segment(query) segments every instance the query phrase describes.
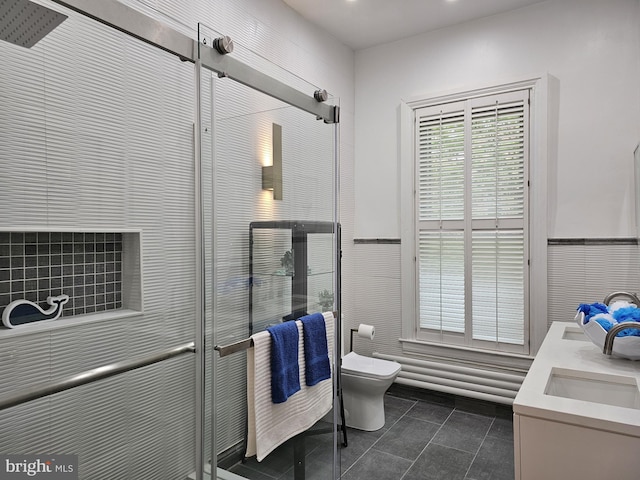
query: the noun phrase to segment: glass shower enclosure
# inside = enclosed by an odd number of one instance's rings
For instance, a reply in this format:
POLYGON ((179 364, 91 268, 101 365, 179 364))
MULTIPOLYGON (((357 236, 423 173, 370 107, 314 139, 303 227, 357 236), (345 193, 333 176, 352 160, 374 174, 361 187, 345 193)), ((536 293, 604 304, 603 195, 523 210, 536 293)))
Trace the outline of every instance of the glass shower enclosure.
MULTIPOLYGON (((309 313, 337 310, 338 277, 337 152, 337 125, 326 123, 314 115, 218 74, 202 69, 199 75, 200 140, 204 261, 204 329, 205 341, 204 386, 204 469, 215 478, 292 478, 298 480, 314 478, 336 479, 337 433, 333 410, 319 420, 308 430, 282 444, 259 463, 254 455, 245 459, 247 435, 247 344, 234 353, 222 355, 217 349, 243 341, 267 327, 309 313), (293 234, 305 225, 322 226, 316 235, 305 236, 303 247, 293 234)), ((319 89, 236 43, 233 55, 262 74, 310 95, 319 89)), ((200 45, 212 45, 222 35, 201 24, 198 29, 200 45)))
MULTIPOLYGON (((80 480, 143 479, 338 478, 336 415, 331 411, 258 462, 254 456, 245 459, 247 416, 247 349, 223 356, 214 348, 241 341, 294 313, 332 312, 338 309, 337 124, 313 113, 325 99, 322 91, 238 44, 230 55, 211 53, 221 35, 202 25, 178 32, 155 18, 165 18, 158 9, 144 13, 117 0, 3 0, 0 4, 0 218, 0 315, 15 301, 43 305, 49 296, 69 297, 62 319, 13 329, 0 327, 0 455, 74 455, 80 480), (39 42, 29 46, 7 36, 8 10, 29 12, 45 6, 62 22, 39 42), (250 228, 264 222, 323 225, 323 232, 306 243, 303 254, 290 231, 262 232, 252 237, 250 228)), ((328 383, 333 404, 336 377, 328 383)))

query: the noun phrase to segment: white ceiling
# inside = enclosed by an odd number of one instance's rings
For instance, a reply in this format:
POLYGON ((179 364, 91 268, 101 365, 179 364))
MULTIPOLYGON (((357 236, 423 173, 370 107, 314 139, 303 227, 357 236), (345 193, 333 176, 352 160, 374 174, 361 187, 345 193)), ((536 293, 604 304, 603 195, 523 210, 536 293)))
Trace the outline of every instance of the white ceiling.
POLYGON ((328 32, 348 46, 357 50, 483 17, 489 16, 541 2, 542 0, 283 0, 305 18, 328 32))

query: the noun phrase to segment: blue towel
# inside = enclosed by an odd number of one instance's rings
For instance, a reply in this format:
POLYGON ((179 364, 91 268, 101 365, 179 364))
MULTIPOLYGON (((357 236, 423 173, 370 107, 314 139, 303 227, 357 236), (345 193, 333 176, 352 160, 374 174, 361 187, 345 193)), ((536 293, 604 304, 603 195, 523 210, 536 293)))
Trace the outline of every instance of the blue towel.
POLYGON ((267 328, 271 336, 271 382, 272 402, 276 404, 285 402, 288 398, 301 389, 299 377, 298 352, 298 328, 295 321, 278 324, 267 328))
POLYGON ((320 313, 316 313, 299 318, 303 326, 303 333, 305 365, 306 386, 312 386, 324 380, 331 378, 331 369, 328 351, 325 321, 324 316, 320 313))

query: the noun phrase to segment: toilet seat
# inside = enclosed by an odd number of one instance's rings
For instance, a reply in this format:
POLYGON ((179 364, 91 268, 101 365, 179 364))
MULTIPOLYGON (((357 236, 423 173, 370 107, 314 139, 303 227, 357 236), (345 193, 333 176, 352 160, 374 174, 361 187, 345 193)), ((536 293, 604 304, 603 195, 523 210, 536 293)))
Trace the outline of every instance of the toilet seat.
POLYGON ((387 379, 395 377, 401 368, 399 363, 392 361, 363 356, 359 355, 354 352, 351 352, 342 358, 342 363, 341 370, 343 374, 350 374, 362 377, 381 379, 387 379))

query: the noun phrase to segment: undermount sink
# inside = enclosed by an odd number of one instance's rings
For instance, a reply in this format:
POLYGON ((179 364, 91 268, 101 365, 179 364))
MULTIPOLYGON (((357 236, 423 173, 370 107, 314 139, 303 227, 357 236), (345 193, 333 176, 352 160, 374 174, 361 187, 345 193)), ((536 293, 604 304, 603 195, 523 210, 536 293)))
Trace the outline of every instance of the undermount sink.
POLYGON ((553 368, 544 393, 548 395, 633 409, 640 409, 640 392, 635 378, 623 376, 593 373, 591 372, 558 368, 553 368))
POLYGON ((590 340, 579 327, 572 326, 565 327, 562 339, 567 340, 572 340, 590 342, 590 340))

